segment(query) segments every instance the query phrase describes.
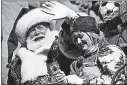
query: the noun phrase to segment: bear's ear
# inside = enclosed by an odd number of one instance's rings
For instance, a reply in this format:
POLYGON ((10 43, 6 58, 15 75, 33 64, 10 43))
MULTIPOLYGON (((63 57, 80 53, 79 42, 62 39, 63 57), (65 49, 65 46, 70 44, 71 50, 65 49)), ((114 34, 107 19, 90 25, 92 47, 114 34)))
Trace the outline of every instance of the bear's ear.
POLYGON ((62 27, 62 28, 66 33, 68 36, 70 33, 70 25, 65 22, 63 22, 62 27))

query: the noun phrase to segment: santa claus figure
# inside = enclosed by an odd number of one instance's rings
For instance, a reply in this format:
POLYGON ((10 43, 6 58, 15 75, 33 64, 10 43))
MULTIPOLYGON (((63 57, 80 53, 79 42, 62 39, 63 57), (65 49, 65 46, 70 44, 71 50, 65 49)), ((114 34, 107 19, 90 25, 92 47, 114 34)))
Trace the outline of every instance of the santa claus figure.
POLYGON ((40 8, 37 8, 30 11, 24 15, 18 20, 15 31, 17 39, 21 43, 21 47, 18 51, 17 55, 16 56, 12 61, 10 67, 8 78, 8 84, 11 85, 17 85, 21 84, 26 85, 35 85, 47 83, 46 84, 52 83, 50 82, 49 81, 49 74, 47 69, 47 65, 46 60, 47 62, 47 56, 50 48, 55 38, 55 36, 59 33, 56 31, 51 31, 50 26, 50 20, 53 15, 52 15, 42 12, 40 8))

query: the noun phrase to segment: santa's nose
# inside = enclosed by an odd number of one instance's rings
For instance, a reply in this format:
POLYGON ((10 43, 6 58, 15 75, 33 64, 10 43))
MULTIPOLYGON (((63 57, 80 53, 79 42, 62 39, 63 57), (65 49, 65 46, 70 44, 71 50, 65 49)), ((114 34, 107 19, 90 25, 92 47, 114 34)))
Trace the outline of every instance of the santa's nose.
POLYGON ((41 33, 41 29, 40 31, 36 26, 35 31, 36 35, 40 34, 41 33))

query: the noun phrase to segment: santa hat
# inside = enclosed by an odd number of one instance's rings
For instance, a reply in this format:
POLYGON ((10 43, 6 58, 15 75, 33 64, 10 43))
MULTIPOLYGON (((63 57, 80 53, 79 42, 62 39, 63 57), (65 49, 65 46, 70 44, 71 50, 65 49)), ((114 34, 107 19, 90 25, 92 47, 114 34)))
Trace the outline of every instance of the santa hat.
POLYGON ((35 9, 34 9, 30 11, 24 15, 18 20, 15 31, 17 38, 21 44, 24 44, 26 40, 26 34, 27 32, 32 26, 42 22, 46 22, 50 23, 50 19, 54 16, 42 11, 41 8, 37 8, 35 9))

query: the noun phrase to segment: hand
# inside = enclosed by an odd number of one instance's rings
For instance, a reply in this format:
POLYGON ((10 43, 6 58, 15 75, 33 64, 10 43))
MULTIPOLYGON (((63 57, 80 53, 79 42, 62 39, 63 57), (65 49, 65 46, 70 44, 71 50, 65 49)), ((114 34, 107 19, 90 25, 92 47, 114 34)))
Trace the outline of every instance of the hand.
POLYGON ((54 16, 51 20, 55 19, 59 19, 69 17, 67 18, 72 18, 76 16, 78 16, 75 12, 66 6, 56 1, 48 1, 50 2, 45 2, 45 4, 42 4, 42 8, 41 9, 42 11, 52 15, 54 15, 54 16))
POLYGON ((90 81, 90 84, 111 84, 111 80, 113 80, 109 77, 104 75, 101 76, 103 77, 99 77, 94 79, 90 81))
POLYGON ((70 75, 66 77, 68 81, 68 83, 73 84, 83 84, 83 79, 80 78, 76 75, 70 75))

